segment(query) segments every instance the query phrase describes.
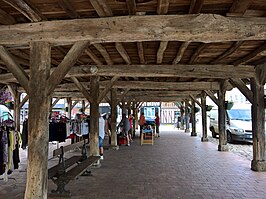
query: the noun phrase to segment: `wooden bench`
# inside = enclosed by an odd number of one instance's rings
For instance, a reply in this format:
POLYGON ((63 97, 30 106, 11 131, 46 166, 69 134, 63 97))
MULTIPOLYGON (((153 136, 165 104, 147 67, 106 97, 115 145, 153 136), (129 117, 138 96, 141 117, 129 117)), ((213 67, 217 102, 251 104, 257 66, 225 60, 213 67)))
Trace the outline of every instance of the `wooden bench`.
POLYGON ((80 142, 65 146, 61 146, 60 148, 53 151, 53 156, 59 156, 59 163, 56 165, 48 169, 48 179, 50 179, 57 185, 57 189, 52 191, 51 195, 59 196, 63 196, 70 197, 71 195, 70 191, 65 190, 65 185, 67 185, 71 179, 72 180, 77 179, 79 176, 84 175, 88 176, 91 175, 91 172, 87 170, 91 165, 100 159, 100 156, 93 156, 87 157, 87 147, 86 145, 85 140, 80 142), (81 155, 76 155, 71 157, 67 159, 64 157, 64 153, 77 148, 78 147, 82 147, 81 155))

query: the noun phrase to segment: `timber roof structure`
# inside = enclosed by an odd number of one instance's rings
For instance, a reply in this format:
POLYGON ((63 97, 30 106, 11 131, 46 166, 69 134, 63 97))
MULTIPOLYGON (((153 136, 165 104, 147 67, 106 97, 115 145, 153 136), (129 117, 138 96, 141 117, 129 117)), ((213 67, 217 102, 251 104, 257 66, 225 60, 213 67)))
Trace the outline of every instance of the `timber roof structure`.
POLYGON ((108 92, 111 87, 118 89, 118 95, 128 101, 132 100, 141 101, 174 101, 196 95, 204 91, 211 96, 213 91, 219 90, 220 82, 227 79, 234 85, 242 85, 248 82, 255 74, 255 66, 262 65, 265 69, 266 56, 266 0, 139 0, 0 0, 0 84, 21 84, 20 91, 25 91, 27 86, 23 81, 18 82, 13 75, 12 66, 21 67, 23 73, 29 76, 30 60, 30 42, 35 41, 46 41, 52 44, 51 59, 51 71, 55 71, 58 66, 62 68, 71 61, 72 66, 64 78, 55 89, 53 97, 61 97, 84 98, 84 89, 89 91, 91 75, 99 75, 102 99, 107 94, 106 98, 108 102, 108 92), (81 46, 85 46, 80 54, 74 56, 70 53, 81 46))

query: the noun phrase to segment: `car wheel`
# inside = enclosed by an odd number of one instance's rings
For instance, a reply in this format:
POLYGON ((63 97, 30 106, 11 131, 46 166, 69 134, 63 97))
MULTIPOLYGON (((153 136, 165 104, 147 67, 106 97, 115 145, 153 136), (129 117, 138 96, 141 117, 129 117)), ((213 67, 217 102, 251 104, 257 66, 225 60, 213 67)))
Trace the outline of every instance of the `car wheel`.
POLYGON ((227 141, 228 143, 232 143, 233 142, 231 133, 228 131, 227 132, 227 141))
POLYGON ((214 138, 216 138, 216 133, 213 127, 210 127, 210 131, 211 131, 213 139, 214 138))

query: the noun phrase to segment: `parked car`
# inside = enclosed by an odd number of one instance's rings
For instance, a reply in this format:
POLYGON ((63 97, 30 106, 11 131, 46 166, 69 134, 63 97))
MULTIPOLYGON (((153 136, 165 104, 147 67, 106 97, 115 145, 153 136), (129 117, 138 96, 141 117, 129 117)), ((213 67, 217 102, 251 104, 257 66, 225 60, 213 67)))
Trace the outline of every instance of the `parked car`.
MULTIPOLYGON (((226 126, 227 142, 240 141, 248 142, 252 142, 252 128, 251 111, 251 107, 249 106, 235 106, 230 110, 226 110, 226 126)), ((214 109, 210 111, 210 116, 209 114, 210 120, 210 124, 209 128, 212 133, 212 137, 216 138, 215 137, 219 135, 218 122, 218 109, 214 109)))

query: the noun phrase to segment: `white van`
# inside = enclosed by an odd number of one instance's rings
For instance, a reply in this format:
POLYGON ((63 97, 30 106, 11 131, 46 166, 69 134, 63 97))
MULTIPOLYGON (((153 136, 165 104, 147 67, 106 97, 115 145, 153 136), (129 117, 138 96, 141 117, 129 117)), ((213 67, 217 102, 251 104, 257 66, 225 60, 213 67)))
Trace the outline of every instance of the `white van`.
MULTIPOLYGON (((227 142, 240 141, 248 142, 252 142, 252 128, 251 105, 234 105, 231 110, 227 110, 226 113, 226 124, 227 142)), ((219 135, 218 122, 218 110, 216 109, 212 109, 214 110, 211 110, 209 115, 210 119, 210 124, 209 128, 212 133, 212 137, 216 137, 216 135, 219 135)))

